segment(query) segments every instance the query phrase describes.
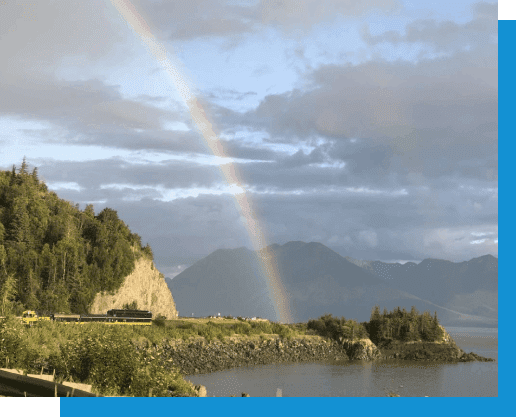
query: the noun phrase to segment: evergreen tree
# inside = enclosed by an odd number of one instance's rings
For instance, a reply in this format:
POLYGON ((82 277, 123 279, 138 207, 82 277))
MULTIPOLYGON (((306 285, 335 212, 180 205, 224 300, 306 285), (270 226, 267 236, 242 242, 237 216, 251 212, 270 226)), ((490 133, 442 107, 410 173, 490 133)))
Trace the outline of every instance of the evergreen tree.
POLYGON ((3 273, 5 274, 3 275, 7 275, 6 265, 7 259, 7 253, 5 249, 4 245, 0 245, 0 266, 1 270, 0 274, 3 273))
POLYGON ((27 163, 25 158, 19 173, 14 165, 11 171, 0 171, 0 284, 12 275, 16 294, 16 308, 43 308, 48 311, 87 312, 96 292, 103 290, 116 290, 134 267, 135 260, 144 253, 153 254, 150 248, 141 248, 141 237, 132 233, 114 210, 106 208, 96 217, 92 206, 88 205, 83 212, 75 205, 60 199, 55 193, 49 192, 45 184, 39 181, 36 167, 29 176, 27 163))
POLYGON ((5 316, 10 315, 13 311, 13 304, 15 300, 17 294, 16 287, 16 281, 14 275, 8 275, 2 284, 0 288, 0 315, 5 316))
POLYGON ((30 221, 29 214, 27 208, 27 199, 23 197, 19 197, 14 199, 11 211, 10 240, 17 242, 28 242, 30 239, 30 221))
POLYGON ((26 161, 26 157, 24 155, 21 167, 19 173, 20 175, 24 176, 28 175, 28 166, 26 161))
POLYGON ((370 321, 375 321, 380 319, 380 309, 379 305, 375 305, 372 310, 371 314, 370 321))
POLYGON ((31 175, 35 182, 38 183, 39 183, 39 180, 37 167, 34 167, 32 172, 31 175))
POLYGON ((15 180, 16 182, 16 176, 17 178, 15 166, 14 164, 11 171, 10 181, 10 185, 14 184, 15 180))
POLYGON ((142 250, 143 253, 151 260, 153 260, 153 253, 151 248, 149 244, 147 243, 145 247, 142 250))
MULTIPOLYGON (((0 244, 2 244, 4 240, 5 236, 5 228, 1 221, 0 222, 0 244)), ((0 211, 0 219, 1 217, 1 209, 0 211)))
POLYGON ((442 339, 442 330, 438 322, 436 312, 433 318, 428 311, 420 314, 413 305, 409 314, 405 309, 396 308, 391 312, 385 310, 378 320, 376 318, 378 311, 375 306, 373 309, 370 322, 365 325, 373 342, 377 343, 382 340, 389 339, 393 339, 407 341, 436 341, 442 339))

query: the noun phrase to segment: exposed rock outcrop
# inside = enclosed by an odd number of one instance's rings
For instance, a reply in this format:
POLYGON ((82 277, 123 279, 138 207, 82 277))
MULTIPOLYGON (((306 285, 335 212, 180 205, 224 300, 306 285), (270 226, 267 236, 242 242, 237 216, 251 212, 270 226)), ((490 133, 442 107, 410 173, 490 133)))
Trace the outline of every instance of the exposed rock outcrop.
POLYGON ((464 353, 460 348, 453 344, 449 344, 432 342, 403 342, 395 340, 387 340, 379 343, 378 347, 382 353, 383 359, 391 359, 410 360, 417 361, 421 360, 426 361, 458 362, 464 353))
POLYGON ((268 338, 250 337, 226 338, 224 342, 216 340, 209 343, 203 338, 194 341, 168 340, 163 343, 164 360, 172 359, 173 363, 180 368, 183 374, 187 375, 213 372, 242 366, 259 365, 274 363, 295 362, 310 362, 324 360, 348 360, 347 355, 341 344, 335 341, 330 341, 318 336, 305 337, 289 339, 283 339, 270 334, 268 338))
POLYGON ((111 309, 121 309, 126 304, 130 304, 136 302, 138 309, 148 310, 153 312, 154 317, 160 314, 165 316, 169 319, 177 318, 178 316, 174 300, 162 274, 157 270, 152 261, 142 257, 136 262, 134 271, 126 277, 124 282, 120 288, 113 294, 105 292, 97 294, 90 310, 93 314, 102 314, 111 309))
POLYGON ((194 389, 198 397, 206 397, 207 395, 207 391, 205 386, 201 385, 196 385, 195 384, 194 389))
POLYGON ((381 358, 388 359, 395 359, 421 361, 459 362, 467 362, 474 361, 487 362, 494 361, 494 359, 483 357, 474 353, 467 353, 457 346, 455 342, 443 326, 439 326, 443 329, 443 336, 441 340, 436 342, 413 341, 409 342, 405 342, 394 340, 385 340, 378 343, 378 347, 381 352, 381 358))
POLYGON ((381 357, 381 353, 374 343, 369 339, 352 340, 343 339, 341 342, 350 360, 373 360, 377 359, 381 357))

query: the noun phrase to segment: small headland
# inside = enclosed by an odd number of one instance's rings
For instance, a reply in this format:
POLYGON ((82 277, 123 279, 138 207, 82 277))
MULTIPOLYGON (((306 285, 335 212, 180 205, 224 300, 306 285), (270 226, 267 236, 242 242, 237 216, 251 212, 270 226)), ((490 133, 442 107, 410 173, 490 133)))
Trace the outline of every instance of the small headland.
POLYGON ((370 338, 380 351, 382 359, 392 359, 418 361, 450 362, 448 363, 460 362, 483 361, 483 362, 494 361, 494 359, 483 357, 474 353, 466 353, 458 346, 443 326, 439 324, 436 312, 432 317, 429 312, 419 313, 414 306, 409 313, 404 309, 397 308, 389 312, 385 308, 382 314, 378 306, 374 306, 369 322, 363 324, 370 338))

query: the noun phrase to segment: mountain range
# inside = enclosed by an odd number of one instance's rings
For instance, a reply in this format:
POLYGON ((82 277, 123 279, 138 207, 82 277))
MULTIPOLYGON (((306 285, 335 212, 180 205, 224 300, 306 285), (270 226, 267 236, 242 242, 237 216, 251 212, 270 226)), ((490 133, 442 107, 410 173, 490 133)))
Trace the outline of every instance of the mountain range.
MULTIPOLYGON (((286 291, 294 320, 298 322, 318 317, 327 313, 363 321, 368 320, 372 307, 377 304, 389 309, 399 306, 408 309, 415 305, 420 311, 437 311, 441 322, 446 325, 465 326, 497 326, 498 304, 498 259, 489 255, 458 263, 435 259, 426 259, 418 264, 410 262, 404 264, 375 261, 364 261, 342 256, 321 243, 292 241, 283 245, 273 244, 267 248, 274 256, 283 285, 286 291)), ((245 248, 232 249, 220 249, 200 260, 167 282, 174 296, 179 314, 183 316, 205 316, 213 314, 240 316, 256 316, 277 320, 257 253, 245 248)))

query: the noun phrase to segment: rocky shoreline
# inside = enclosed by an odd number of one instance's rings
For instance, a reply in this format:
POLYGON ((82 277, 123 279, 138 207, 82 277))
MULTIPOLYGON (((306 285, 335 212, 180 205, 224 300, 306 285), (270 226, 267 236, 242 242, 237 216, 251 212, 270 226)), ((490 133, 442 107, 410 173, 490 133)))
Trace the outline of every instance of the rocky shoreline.
POLYGON ((432 343, 424 342, 406 343, 394 341, 384 343, 380 343, 378 347, 368 339, 363 339, 354 341, 346 340, 338 342, 316 336, 287 339, 278 337, 262 338, 229 338, 223 342, 219 340, 208 342, 203 339, 184 341, 171 340, 165 341, 162 346, 162 353, 165 359, 171 361, 180 368, 183 375, 188 375, 208 373, 244 366, 294 362, 313 362, 331 360, 335 361, 352 360, 368 360, 387 359, 433 361, 454 363, 458 362, 479 361, 493 361, 493 359, 482 357, 473 353, 466 353, 451 340, 446 343, 432 343))
POLYGON ((208 373, 244 366, 289 362, 313 362, 323 360, 349 360, 346 350, 341 344, 318 337, 311 338, 283 339, 279 338, 257 339, 230 340, 222 342, 218 340, 209 343, 204 340, 199 340, 186 342, 166 341, 163 345, 163 354, 167 360, 171 359, 184 375, 208 373))
POLYGON ((488 362, 495 360, 491 358, 485 358, 474 353, 467 353, 457 346, 452 339, 449 343, 424 342, 406 343, 395 341, 391 341, 379 343, 378 347, 382 353, 381 359, 393 359, 419 361, 429 361, 455 363, 460 362, 469 362, 473 361, 488 362))

